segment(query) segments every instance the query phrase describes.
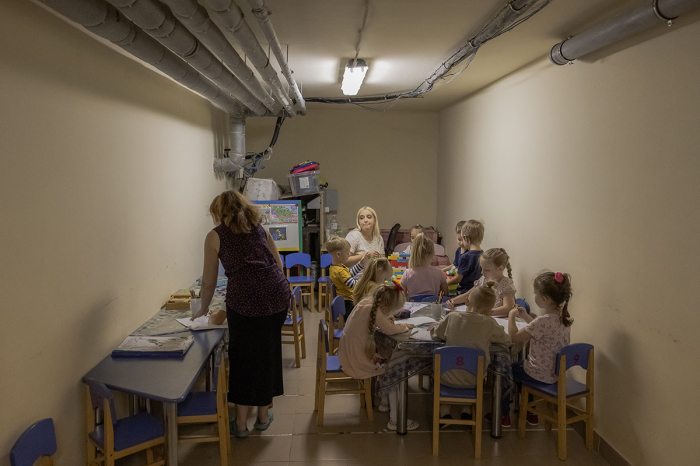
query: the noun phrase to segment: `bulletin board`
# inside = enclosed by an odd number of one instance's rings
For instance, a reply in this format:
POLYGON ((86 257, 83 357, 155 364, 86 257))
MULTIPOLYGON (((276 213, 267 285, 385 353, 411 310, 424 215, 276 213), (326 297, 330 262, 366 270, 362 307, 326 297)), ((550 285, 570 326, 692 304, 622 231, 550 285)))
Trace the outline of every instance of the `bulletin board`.
POLYGON ((300 215, 301 205, 301 201, 297 200, 289 200, 271 201, 260 200, 258 201, 253 201, 260 211, 262 218, 262 225, 265 230, 269 232, 279 251, 300 251, 302 242, 302 219, 300 215))

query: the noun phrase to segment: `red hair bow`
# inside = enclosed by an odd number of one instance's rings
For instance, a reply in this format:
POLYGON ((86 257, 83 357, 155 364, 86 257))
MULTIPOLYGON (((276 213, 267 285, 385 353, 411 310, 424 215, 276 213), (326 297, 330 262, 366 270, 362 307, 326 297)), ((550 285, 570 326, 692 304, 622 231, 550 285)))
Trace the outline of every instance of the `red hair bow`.
POLYGON ((393 284, 394 284, 396 289, 400 291, 404 291, 404 290, 400 283, 396 280, 392 280, 393 284))

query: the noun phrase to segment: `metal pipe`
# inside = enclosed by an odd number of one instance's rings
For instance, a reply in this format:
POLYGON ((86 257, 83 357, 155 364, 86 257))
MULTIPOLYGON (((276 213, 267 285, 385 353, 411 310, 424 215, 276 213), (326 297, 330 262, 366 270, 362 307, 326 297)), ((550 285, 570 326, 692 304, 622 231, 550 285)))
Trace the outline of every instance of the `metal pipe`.
POLYGON ((198 39, 173 16, 169 9, 156 0, 107 0, 138 26, 166 47, 177 54, 192 66, 249 108, 255 115, 265 115, 268 111, 266 107, 205 47, 201 43, 198 39))
POLYGON ((206 0, 213 14, 219 21, 236 39, 247 56, 256 68, 261 77, 271 86, 272 91, 276 98, 282 105, 290 116, 295 115, 295 111, 286 92, 283 88, 276 72, 272 66, 268 57, 260 45, 254 34, 243 17, 243 13, 233 0, 206 0))
MULTIPOLYGON (((245 133, 245 116, 242 112, 237 115, 232 114, 229 116, 230 120, 231 136, 231 154, 230 156, 232 160, 242 166, 245 161, 246 148, 245 133)), ((213 375, 213 366, 210 371, 213 375)))
POLYGON ((160 0, 170 7, 172 12, 186 28, 190 31, 230 69, 236 77, 240 79, 254 95, 258 99, 274 114, 278 114, 282 108, 267 92, 253 73, 213 21, 209 17, 206 9, 194 0, 160 0))
POLYGON ((492 417, 491 430, 490 434, 493 439, 500 439, 502 436, 502 428, 501 419, 504 414, 510 414, 501 412, 502 386, 502 376, 498 373, 493 373, 492 405, 492 417))
POLYGON ((659 24, 663 22, 670 26, 677 17, 700 6, 700 0, 649 0, 647 4, 631 10, 586 31, 574 37, 557 44, 550 50, 550 59, 554 64, 563 65, 571 62, 585 55, 659 24))
POLYGON ((204 77, 169 50, 127 19, 112 6, 101 0, 40 0, 46 5, 67 18, 83 26, 89 31, 114 43, 130 54, 153 66, 179 83, 201 95, 231 113, 239 113, 241 109, 240 103, 204 77))
POLYGON ((289 67, 286 56, 283 53, 280 43, 270 20, 270 12, 267 7, 264 0, 248 0, 254 14, 272 50, 281 69, 282 73, 285 77, 294 95, 295 100, 295 107, 301 115, 306 115, 306 109, 304 100, 293 76, 293 72, 289 67))
POLYGON ((408 379, 404 379, 397 384, 396 392, 397 404, 397 435, 407 435, 407 429, 408 417, 407 413, 408 379))

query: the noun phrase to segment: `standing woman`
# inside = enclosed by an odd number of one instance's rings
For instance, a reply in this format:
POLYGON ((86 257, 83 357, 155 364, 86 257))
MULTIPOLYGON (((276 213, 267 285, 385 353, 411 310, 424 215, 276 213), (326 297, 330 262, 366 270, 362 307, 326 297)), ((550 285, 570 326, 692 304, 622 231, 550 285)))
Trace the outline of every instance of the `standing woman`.
POLYGON ((230 424, 231 434, 237 437, 245 437, 249 435, 246 421, 251 407, 258 406, 256 429, 266 430, 275 417, 268 409, 274 396, 284 395, 283 383, 281 329, 286 318, 290 299, 290 289, 277 248, 269 233, 260 226, 261 217, 257 209, 242 195, 234 191, 226 191, 215 198, 210 205, 210 212, 216 227, 207 234, 205 241, 203 276, 201 286, 202 306, 195 318, 205 314, 211 302, 217 282, 219 258, 223 265, 228 281, 226 297, 227 315, 230 339, 229 348, 230 373, 228 401, 236 405, 236 418, 230 424))
POLYGON ((372 257, 378 258, 384 256, 384 242, 381 236, 376 213, 370 206, 364 206, 357 212, 357 228, 347 234, 346 240, 350 243, 351 247, 350 251, 351 255, 345 265, 351 266, 360 261, 366 252, 373 252, 372 257))

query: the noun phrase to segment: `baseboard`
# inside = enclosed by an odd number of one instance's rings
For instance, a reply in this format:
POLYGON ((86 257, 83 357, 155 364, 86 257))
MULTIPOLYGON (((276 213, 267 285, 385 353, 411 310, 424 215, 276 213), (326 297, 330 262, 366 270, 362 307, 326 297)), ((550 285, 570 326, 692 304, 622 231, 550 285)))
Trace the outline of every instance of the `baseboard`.
MULTIPOLYGON (((594 451, 611 466, 632 466, 629 462, 623 458, 621 454, 616 451, 609 443, 596 432, 594 432, 594 451)), ((573 430, 580 436, 585 439, 585 423, 582 421, 572 423, 573 430)))

